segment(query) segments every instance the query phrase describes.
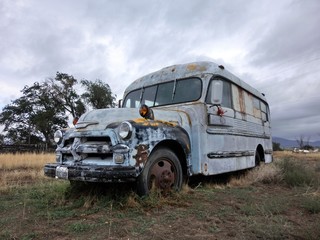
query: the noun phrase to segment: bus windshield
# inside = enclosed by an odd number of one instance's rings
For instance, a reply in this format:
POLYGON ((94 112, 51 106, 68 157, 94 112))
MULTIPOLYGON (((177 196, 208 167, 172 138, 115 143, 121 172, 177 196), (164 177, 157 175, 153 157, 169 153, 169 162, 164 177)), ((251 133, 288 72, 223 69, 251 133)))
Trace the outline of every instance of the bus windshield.
POLYGON ((123 103, 123 107, 128 108, 138 108, 141 104, 145 104, 150 107, 167 105, 180 103, 194 101, 198 100, 201 96, 202 87, 202 83, 201 79, 197 78, 189 78, 187 79, 183 79, 171 81, 135 90, 127 94, 123 103))

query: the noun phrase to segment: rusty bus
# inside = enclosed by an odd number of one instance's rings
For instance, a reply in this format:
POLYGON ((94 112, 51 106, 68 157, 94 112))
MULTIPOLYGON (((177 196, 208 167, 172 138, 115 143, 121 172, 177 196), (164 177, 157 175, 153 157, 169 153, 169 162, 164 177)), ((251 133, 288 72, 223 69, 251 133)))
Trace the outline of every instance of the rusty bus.
POLYGON ((46 176, 74 181, 103 182, 115 181, 119 182, 136 181, 138 193, 142 195, 147 195, 153 186, 162 190, 181 189, 183 181, 188 177, 196 175, 212 175, 256 167, 261 162, 268 163, 272 162, 272 145, 270 115, 268 104, 264 95, 228 71, 221 65, 210 62, 196 62, 186 64, 174 65, 149 74, 134 81, 125 90, 121 108, 93 110, 82 115, 74 128, 58 130, 54 136, 57 144, 56 155, 56 163, 45 164, 44 171, 46 176))

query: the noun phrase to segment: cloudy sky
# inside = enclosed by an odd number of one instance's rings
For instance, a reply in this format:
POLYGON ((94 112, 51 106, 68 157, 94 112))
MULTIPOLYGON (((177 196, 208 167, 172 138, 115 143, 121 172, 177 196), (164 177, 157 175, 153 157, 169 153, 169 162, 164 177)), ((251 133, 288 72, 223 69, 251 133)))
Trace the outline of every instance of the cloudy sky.
POLYGON ((79 79, 95 80, 100 79, 107 82, 115 94, 121 99, 125 87, 138 77, 169 65, 203 60, 207 60, 222 64, 229 70, 254 87, 265 93, 270 105, 272 117, 273 135, 295 140, 301 136, 310 137, 311 141, 320 139, 320 0, 188 0, 69 0, 0 0, 0 109, 20 96, 20 92, 25 85, 31 86, 36 81, 40 82, 49 77, 54 77, 57 71, 70 74, 79 79))

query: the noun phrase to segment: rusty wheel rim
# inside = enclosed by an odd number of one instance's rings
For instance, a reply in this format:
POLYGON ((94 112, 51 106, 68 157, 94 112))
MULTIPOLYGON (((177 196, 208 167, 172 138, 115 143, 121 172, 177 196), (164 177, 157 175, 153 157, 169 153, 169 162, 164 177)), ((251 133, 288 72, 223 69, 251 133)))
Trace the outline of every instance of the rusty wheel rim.
POLYGON ((149 175, 149 190, 155 187, 162 190, 168 190, 172 189, 175 183, 176 177, 176 173, 174 165, 169 161, 166 159, 162 159, 158 161, 153 165, 149 175))

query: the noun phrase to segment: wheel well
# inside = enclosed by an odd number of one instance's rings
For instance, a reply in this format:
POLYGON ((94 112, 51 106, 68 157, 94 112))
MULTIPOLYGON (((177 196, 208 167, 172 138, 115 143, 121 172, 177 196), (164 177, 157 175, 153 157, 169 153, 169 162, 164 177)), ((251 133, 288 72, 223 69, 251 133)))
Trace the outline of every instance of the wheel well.
POLYGON ((182 168, 183 174, 185 177, 187 174, 187 170, 186 155, 183 148, 182 147, 177 141, 171 140, 164 140, 157 144, 152 151, 152 152, 162 147, 168 148, 169 149, 173 152, 175 153, 179 160, 182 168))
POLYGON ((264 163, 265 159, 264 150, 261 144, 260 143, 257 147, 256 151, 259 155, 262 162, 263 161, 264 163))

